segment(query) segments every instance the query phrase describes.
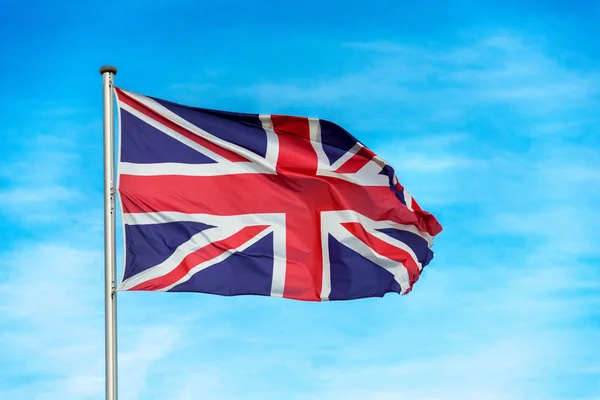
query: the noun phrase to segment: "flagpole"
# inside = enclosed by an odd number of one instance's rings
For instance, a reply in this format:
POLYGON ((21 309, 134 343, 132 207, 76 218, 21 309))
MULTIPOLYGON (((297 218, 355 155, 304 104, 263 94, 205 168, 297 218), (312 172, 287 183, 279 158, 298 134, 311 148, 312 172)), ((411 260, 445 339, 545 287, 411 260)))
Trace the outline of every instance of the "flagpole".
POLYGON ((105 376, 106 400, 117 400, 117 371, 116 312, 116 253, 115 215, 114 160, 114 122, 113 83, 114 75, 118 72, 114 66, 103 66, 100 70, 103 80, 104 165, 104 239, 105 263, 105 376))

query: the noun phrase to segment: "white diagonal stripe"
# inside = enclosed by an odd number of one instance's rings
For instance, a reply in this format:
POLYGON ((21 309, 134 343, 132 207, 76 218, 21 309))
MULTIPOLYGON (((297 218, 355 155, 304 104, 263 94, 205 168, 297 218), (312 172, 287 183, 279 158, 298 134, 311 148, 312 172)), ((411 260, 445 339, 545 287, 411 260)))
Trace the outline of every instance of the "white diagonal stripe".
POLYGON ((184 136, 172 129, 149 117, 130 106, 120 101, 118 101, 120 108, 130 113, 154 128, 159 130, 172 138, 201 153, 219 163, 232 163, 223 157, 190 139, 184 136))
MULTIPOLYGON (((231 216, 222 216, 207 214, 192 214, 177 212, 157 212, 155 213, 123 213, 123 225, 148 225, 175 222, 196 222, 217 227, 208 229, 202 232, 215 231, 208 236, 203 238, 200 232, 178 248, 178 257, 171 256, 169 262, 165 261, 161 265, 154 267, 156 271, 152 273, 145 271, 122 282, 119 286, 118 290, 126 290, 140 283, 158 276, 162 276, 181 263, 186 254, 199 249, 202 243, 206 243, 210 240, 219 240, 238 231, 247 226, 266 225, 270 226, 264 234, 259 235, 260 238, 273 231, 274 266, 272 282, 271 295, 282 298, 285 284, 286 262, 286 239, 285 214, 246 214, 231 216)), ((199 266, 201 269, 215 264, 210 260, 199 266)), ((224 259, 230 255, 220 255, 215 263, 224 259)), ((237 251, 248 246, 244 243, 237 251)), ((250 243, 257 242, 253 239, 250 243)))
POLYGON ((406 188, 404 188, 403 191, 404 196, 405 200, 406 206, 410 211, 414 211, 412 205, 412 197, 406 188))
MULTIPOLYGON (((378 229, 382 229, 391 228, 410 232, 419 236, 427 241, 429 249, 433 246, 434 238, 426 232, 421 231, 413 225, 406 225, 387 220, 375 221, 355 211, 349 210, 340 210, 338 211, 329 211, 323 212, 327 217, 329 221, 337 221, 337 223, 353 222, 357 222, 363 225, 368 230, 372 232, 378 229)), ((386 234, 386 241, 388 241, 386 234)))
POLYGON ((246 249, 263 238, 267 235, 272 232, 272 229, 268 228, 236 248, 232 249, 229 249, 217 257, 198 264, 189 270, 187 274, 172 284, 158 290, 163 291, 167 291, 174 287, 183 283, 189 280, 192 276, 201 271, 226 259, 237 252, 240 252, 246 249))
POLYGON ((166 260, 159 264, 129 278, 124 281, 119 285, 118 290, 128 290, 143 282, 163 276, 174 270, 190 253, 197 251, 206 246, 216 241, 222 240, 234 234, 243 228, 234 229, 219 227, 209 228, 198 233, 193 236, 187 241, 180 245, 166 260))
POLYGON ((401 289, 400 293, 404 294, 410 287, 410 282, 407 270, 403 264, 381 255, 365 244, 364 242, 348 232, 342 225, 335 223, 329 226, 329 232, 336 240, 352 249, 370 261, 378 265, 392 274, 394 278, 399 284, 401 289))
POLYGON ((333 172, 339 168, 346 162, 356 154, 363 146, 359 143, 357 142, 352 148, 333 163, 330 168, 333 172))
POLYGON ((348 181, 355 184, 366 187, 384 187, 389 186, 389 178, 385 175, 379 175, 380 169, 375 173, 367 173, 369 174, 361 173, 337 173, 332 170, 328 169, 322 169, 317 171, 317 175, 326 176, 336 178, 343 180, 348 181))
POLYGON ((128 95, 169 120, 174 123, 222 148, 244 157, 250 161, 262 165, 270 173, 275 173, 275 166, 270 164, 262 157, 255 153, 233 143, 220 138, 191 123, 152 99, 135 93, 123 91, 128 95))

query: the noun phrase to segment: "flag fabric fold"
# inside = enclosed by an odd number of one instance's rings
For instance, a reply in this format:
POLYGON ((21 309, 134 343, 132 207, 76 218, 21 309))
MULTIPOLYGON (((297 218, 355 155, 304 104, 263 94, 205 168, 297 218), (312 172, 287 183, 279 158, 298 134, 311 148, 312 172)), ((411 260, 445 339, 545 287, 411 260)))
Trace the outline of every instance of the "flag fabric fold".
POLYGON ((245 114, 190 107, 116 88, 119 116, 118 190, 123 221, 125 262, 118 291, 136 290, 208 293, 222 295, 262 295, 309 301, 344 300, 382 296, 389 292, 408 294, 432 256, 433 237, 443 229, 436 218, 422 209, 398 180, 393 168, 340 126, 326 120, 280 115, 245 114))

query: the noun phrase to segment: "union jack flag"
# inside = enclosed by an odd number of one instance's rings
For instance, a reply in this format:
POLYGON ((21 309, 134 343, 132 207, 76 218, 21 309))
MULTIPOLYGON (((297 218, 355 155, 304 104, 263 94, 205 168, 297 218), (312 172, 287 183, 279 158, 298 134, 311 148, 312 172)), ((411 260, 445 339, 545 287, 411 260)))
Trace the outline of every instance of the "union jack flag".
POLYGON ((408 293, 434 255, 431 250, 433 238, 442 228, 434 216, 422 209, 398 181, 394 169, 340 126, 325 120, 289 116, 245 114, 190 107, 116 88, 119 113, 119 143, 118 188, 124 227, 125 264, 118 290, 197 292, 225 295, 263 295, 310 301, 343 300, 381 296, 388 292, 408 293))

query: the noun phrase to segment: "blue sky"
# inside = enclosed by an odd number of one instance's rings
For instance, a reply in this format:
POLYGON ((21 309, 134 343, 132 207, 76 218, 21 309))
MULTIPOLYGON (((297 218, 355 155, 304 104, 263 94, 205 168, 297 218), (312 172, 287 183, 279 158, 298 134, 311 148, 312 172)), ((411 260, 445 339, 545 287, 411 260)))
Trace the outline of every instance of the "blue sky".
POLYGON ((195 294, 123 293, 119 295, 119 384, 122 399, 509 399, 600 399, 600 160, 600 26, 600 4, 592 1, 506 1, 496 5, 478 1, 367 2, 307 1, 292 5, 277 1, 133 1, 117 3, 20 2, 7 0, 0 15, 0 111, 0 152, 0 399, 103 399, 103 299, 101 65, 114 64, 120 69, 115 82, 124 89, 198 106, 246 112, 287 113, 325 118, 341 124, 396 168, 400 179, 422 206, 436 215, 445 229, 434 244, 435 258, 409 296, 318 304, 256 297, 225 298, 195 294))

